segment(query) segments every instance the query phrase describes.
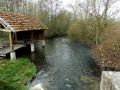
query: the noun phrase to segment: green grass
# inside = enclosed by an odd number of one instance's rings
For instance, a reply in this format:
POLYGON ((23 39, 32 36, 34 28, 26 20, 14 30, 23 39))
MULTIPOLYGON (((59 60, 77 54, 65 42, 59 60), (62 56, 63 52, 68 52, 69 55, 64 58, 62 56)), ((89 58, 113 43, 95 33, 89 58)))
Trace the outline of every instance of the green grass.
POLYGON ((34 64, 31 63, 28 59, 20 58, 16 60, 0 60, 0 90, 26 90, 28 89, 24 84, 34 76, 35 76, 36 72, 36 70, 34 64))

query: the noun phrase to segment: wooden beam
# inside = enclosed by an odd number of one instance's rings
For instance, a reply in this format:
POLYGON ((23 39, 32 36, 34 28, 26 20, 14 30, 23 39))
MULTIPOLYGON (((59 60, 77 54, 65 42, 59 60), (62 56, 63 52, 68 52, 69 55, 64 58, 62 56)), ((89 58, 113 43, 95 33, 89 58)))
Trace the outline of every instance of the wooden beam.
POLYGON ((5 29, 1 29, 0 27, 0 31, 7 32, 11 32, 11 30, 5 29))
POLYGON ((8 28, 0 21, 0 22, 4 27, 6 29, 8 28))
POLYGON ((9 35, 10 43, 11 53, 14 53, 14 41, 13 43, 14 36, 13 32, 10 32, 9 35))
POLYGON ((4 25, 0 20, 0 24, 4 26, 5 29, 1 29, 0 27, 0 31, 9 32, 11 32, 11 30, 10 30, 5 26, 7 25, 4 25))
POLYGON ((32 29, 34 30, 16 30, 16 32, 20 32, 31 31, 37 31, 44 30, 45 31, 47 29, 40 29, 36 30, 32 29))
POLYGON ((11 30, 7 29, 7 28, 0 20, 0 31, 9 32, 11 32, 11 30), (3 25, 5 29, 2 29, 1 26, 3 25))

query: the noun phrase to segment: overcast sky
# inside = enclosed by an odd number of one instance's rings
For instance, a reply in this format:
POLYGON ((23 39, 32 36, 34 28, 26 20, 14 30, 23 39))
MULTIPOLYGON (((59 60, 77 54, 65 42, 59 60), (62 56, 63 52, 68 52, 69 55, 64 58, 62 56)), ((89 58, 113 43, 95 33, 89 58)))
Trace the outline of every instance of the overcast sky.
MULTIPOLYGON (((64 3, 62 3, 64 7, 67 7, 68 4, 72 4, 76 1, 74 0, 60 0, 64 3)), ((38 0, 34 0, 32 1, 36 1, 38 0)))
MULTIPOLYGON (((59 0, 62 1, 62 8, 66 8, 64 9, 71 11, 68 7, 69 4, 74 4, 75 2, 75 0, 59 0)), ((33 0, 35 2, 39 0, 33 0)))
MULTIPOLYGON (((60 0, 62 1, 64 5, 70 4, 76 0, 60 0)), ((36 1, 38 0, 34 0, 32 1, 36 1)))
POLYGON ((62 1, 64 5, 71 4, 76 1, 74 0, 60 0, 62 1))
MULTIPOLYGON (((66 9, 70 11, 71 11, 69 7, 68 9, 68 4, 75 4, 75 1, 77 0, 59 0, 62 1, 62 9, 64 7, 66 9)), ((120 8, 120 2, 119 0, 116 4, 115 3, 111 9, 111 11, 115 11, 117 9, 115 8, 120 8)), ((119 13, 116 17, 118 17, 116 18, 120 17, 120 15, 119 13)), ((33 0, 35 2, 38 0, 33 0)), ((85 1, 83 0, 78 0, 81 1, 85 1)))

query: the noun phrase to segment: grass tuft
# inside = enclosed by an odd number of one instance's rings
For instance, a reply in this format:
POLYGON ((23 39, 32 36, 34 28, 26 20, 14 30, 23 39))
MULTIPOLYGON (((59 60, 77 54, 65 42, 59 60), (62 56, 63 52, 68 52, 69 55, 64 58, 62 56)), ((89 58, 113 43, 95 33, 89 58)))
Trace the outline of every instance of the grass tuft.
POLYGON ((20 90, 27 90, 27 88, 24 84, 29 80, 31 79, 31 77, 35 76, 36 72, 36 70, 34 64, 31 63, 28 59, 24 58, 20 58, 16 60, 0 60, 0 90, 17 90, 15 89, 20 90))

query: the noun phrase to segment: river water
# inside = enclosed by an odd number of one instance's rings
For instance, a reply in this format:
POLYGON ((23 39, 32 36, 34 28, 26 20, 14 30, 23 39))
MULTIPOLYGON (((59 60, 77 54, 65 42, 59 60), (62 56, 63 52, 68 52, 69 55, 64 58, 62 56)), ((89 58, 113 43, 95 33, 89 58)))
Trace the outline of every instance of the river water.
POLYGON ((24 50, 21 55, 18 56, 21 57, 26 57, 30 58, 31 62, 35 64, 37 68, 37 73, 38 71, 36 78, 31 82, 31 86, 34 86, 40 83, 42 83, 45 89, 46 90, 99 90, 100 78, 100 70, 96 65, 90 53, 90 49, 91 49, 89 46, 70 40, 64 37, 60 38, 48 39, 46 41, 46 47, 44 48, 41 47, 41 43, 40 42, 36 42, 35 45, 35 53, 30 53, 30 51, 28 50, 24 50))

